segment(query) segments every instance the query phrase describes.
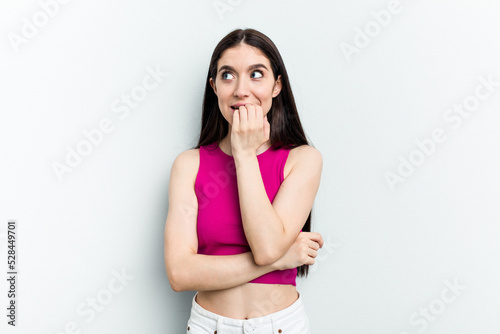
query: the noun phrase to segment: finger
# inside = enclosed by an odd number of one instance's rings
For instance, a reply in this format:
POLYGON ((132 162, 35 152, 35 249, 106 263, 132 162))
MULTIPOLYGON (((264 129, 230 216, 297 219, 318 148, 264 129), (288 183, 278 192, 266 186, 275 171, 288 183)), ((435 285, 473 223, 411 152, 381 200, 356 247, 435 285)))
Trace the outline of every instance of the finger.
POLYGON ((245 107, 247 111, 247 115, 248 119, 249 122, 253 122, 255 119, 255 106, 253 104, 247 103, 249 104, 245 104, 245 107))
POLYGON ((259 105, 254 105, 254 117, 257 128, 261 131, 258 132, 260 132, 264 131, 264 119, 262 107, 259 105))
POLYGON ((239 110, 239 116, 240 124, 246 124, 248 121, 248 111, 246 107, 241 105, 237 111, 238 112, 239 110))
POLYGON ((248 103, 243 106, 250 112, 251 111, 253 112, 255 109, 255 105, 251 103, 248 103))
POLYGON ((310 239, 308 244, 310 249, 316 250, 316 251, 320 249, 320 247, 318 243, 314 241, 311 240, 310 239))
POLYGON ((255 111, 256 115, 255 113, 257 119, 262 120, 263 118, 263 110, 261 106, 260 105, 256 105, 255 107, 255 111))
POLYGON ((239 129, 240 119, 239 115, 239 111, 237 110, 236 109, 233 113, 232 131, 239 129))
POLYGON ((323 243, 323 241, 322 237, 319 233, 315 232, 302 232, 302 236, 318 243, 320 246, 321 247, 323 243))
POLYGON ((312 249, 309 249, 308 254, 310 257, 315 258, 317 255, 318 254, 316 250, 312 249))
POLYGON ((322 248, 324 243, 324 241, 321 235, 322 234, 320 234, 316 232, 311 232, 311 239, 315 241, 319 244, 320 248, 322 248))
POLYGON ((264 125, 263 125, 265 140, 267 141, 269 139, 270 135, 270 124, 267 118, 267 113, 266 116, 264 118, 264 125))

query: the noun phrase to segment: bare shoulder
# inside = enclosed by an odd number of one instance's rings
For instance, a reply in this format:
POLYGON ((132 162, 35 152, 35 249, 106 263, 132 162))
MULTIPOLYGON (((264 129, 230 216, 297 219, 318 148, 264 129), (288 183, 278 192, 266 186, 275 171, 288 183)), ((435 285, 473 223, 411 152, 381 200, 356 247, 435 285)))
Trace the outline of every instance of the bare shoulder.
POLYGON ((179 161, 181 163, 185 163, 194 162, 195 160, 199 160, 199 149, 189 149, 180 153, 179 153, 174 162, 175 164, 175 161, 179 161))
POLYGON ((308 145, 303 145, 292 148, 290 152, 290 156, 293 156, 300 159, 306 158, 305 159, 311 158, 316 160, 321 159, 322 159, 322 156, 319 150, 318 151, 315 147, 308 145))
POLYGON ((184 168, 191 168, 196 167, 195 165, 199 164, 199 149, 189 149, 187 150, 182 152, 178 154, 178 155, 175 159, 173 164, 175 167, 184 168))
POLYGON ((291 172, 294 167, 306 167, 310 169, 315 169, 321 171, 323 163, 323 159, 321 154, 319 150, 312 146, 308 145, 302 145, 291 149, 285 166, 285 177, 291 172))
POLYGON ((187 177, 194 182, 199 168, 200 158, 199 153, 199 149, 189 149, 178 154, 173 163, 172 168, 172 173, 179 174, 183 175, 183 176, 187 177))

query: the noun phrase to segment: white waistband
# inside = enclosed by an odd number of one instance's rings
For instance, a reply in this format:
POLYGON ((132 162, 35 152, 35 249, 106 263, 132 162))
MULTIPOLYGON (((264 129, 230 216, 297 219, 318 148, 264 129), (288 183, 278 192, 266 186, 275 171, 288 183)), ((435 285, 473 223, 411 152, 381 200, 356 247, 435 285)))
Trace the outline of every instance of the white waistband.
POLYGON ((207 325, 214 328, 218 328, 222 324, 228 326, 232 326, 240 328, 248 326, 255 328, 272 325, 275 326, 279 323, 286 322, 295 317, 298 316, 300 317, 300 313, 304 312, 304 308, 300 294, 300 292, 296 301, 286 308, 281 310, 264 316, 247 319, 236 319, 222 316, 207 310, 200 306, 196 301, 197 294, 193 297, 191 314, 191 318, 195 318, 207 325))

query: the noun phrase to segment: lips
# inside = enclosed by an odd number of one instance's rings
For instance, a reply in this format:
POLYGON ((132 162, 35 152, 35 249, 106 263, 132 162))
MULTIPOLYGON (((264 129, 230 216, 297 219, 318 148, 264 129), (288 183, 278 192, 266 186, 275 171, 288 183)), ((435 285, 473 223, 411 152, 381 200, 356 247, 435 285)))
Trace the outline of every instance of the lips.
POLYGON ((240 106, 244 106, 246 104, 244 103, 239 103, 237 104, 231 106, 231 107, 233 111, 238 110, 240 106))

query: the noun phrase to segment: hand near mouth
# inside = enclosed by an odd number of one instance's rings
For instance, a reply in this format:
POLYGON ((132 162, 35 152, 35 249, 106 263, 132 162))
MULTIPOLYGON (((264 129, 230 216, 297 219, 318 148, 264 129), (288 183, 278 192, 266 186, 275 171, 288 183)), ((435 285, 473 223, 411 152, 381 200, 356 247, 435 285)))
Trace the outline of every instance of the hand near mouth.
POLYGON ((263 111, 261 106, 248 103, 238 109, 234 110, 231 132, 231 143, 233 156, 240 155, 251 155, 256 156, 257 149, 270 139, 270 124, 267 119, 267 115, 263 117, 263 111))

